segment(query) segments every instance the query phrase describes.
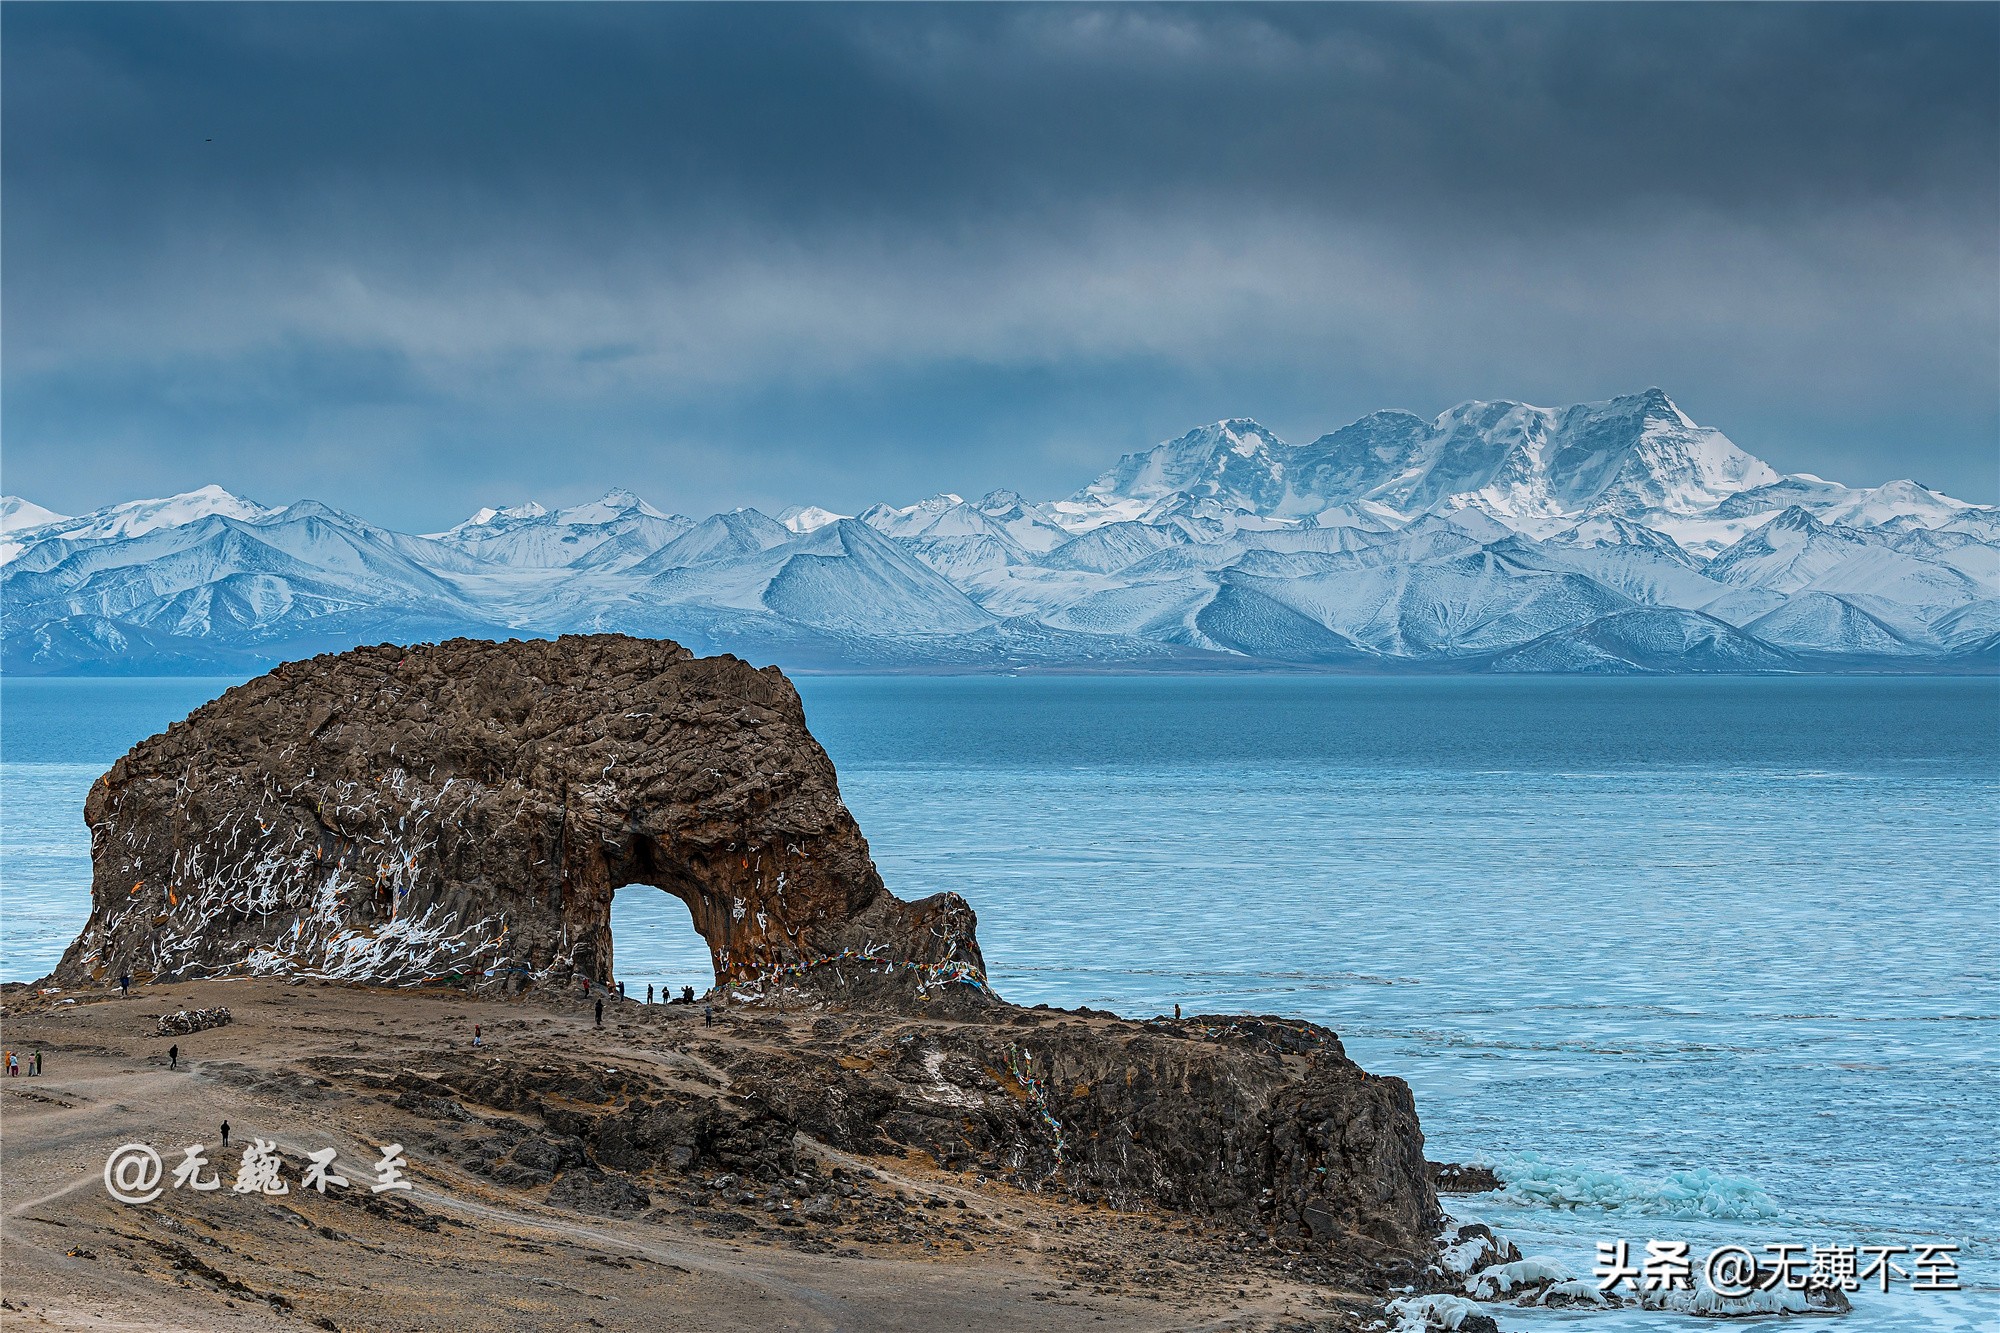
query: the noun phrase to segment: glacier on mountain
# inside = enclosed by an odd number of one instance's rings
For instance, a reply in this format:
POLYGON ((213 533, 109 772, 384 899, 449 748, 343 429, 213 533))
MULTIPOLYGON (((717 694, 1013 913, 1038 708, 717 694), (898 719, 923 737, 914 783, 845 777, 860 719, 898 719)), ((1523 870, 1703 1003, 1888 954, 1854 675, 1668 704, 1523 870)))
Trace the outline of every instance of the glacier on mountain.
POLYGON ((1903 481, 1855 489, 1808 474, 1782 475, 1654 390, 1551 409, 1512 402, 1466 402, 1432 418, 1385 410, 1295 447, 1249 418, 1226 419, 1125 457, 1069 497, 1038 504, 1004 489, 971 501, 949 493, 845 516, 816 506, 680 517, 620 489, 573 507, 487 506, 442 533, 403 535, 310 500, 275 509, 213 487, 67 518, 17 497, 0 497, 0 585, 5 592, 4 669, 10 673, 243 671, 355 643, 623 629, 802 669, 1253 669, 1596 672, 1993 670, 2000 665, 2000 513, 1903 481))

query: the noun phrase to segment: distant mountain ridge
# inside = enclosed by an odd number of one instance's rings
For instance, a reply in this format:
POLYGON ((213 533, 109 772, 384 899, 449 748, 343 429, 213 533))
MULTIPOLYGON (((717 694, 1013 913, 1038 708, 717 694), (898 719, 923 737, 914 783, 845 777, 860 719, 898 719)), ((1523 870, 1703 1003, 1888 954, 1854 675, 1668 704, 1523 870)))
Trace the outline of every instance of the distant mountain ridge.
POLYGON ((1781 480, 1778 473, 1713 430, 1695 425, 1658 388, 1628 397, 1553 410, 1509 402, 1462 404, 1428 422, 1408 412, 1378 412, 1302 446, 1289 446, 1252 420, 1236 419, 1197 429, 1144 453, 1128 455, 1069 501, 1080 512, 1094 505, 1111 509, 1182 494, 1265 515, 1296 518, 1368 501, 1410 514, 1453 501, 1513 519, 1551 519, 1591 512, 1695 514, 1738 492, 1781 480))
POLYGON ((1010 491, 873 506, 854 517, 798 506, 775 518, 747 508, 698 520, 657 509, 624 489, 572 508, 487 507, 441 533, 403 535, 310 500, 275 509, 213 487, 66 518, 14 496, 0 499, 1 652, 8 673, 240 671, 361 642, 622 629, 803 669, 1291 669, 1469 671, 1985 671, 2000 668, 2000 513, 1900 481, 1865 489, 1775 470, 1655 390, 1556 409, 1471 401, 1432 418, 1385 410, 1297 446, 1244 417, 1213 423, 1119 460, 1068 498, 1035 504, 1010 491))

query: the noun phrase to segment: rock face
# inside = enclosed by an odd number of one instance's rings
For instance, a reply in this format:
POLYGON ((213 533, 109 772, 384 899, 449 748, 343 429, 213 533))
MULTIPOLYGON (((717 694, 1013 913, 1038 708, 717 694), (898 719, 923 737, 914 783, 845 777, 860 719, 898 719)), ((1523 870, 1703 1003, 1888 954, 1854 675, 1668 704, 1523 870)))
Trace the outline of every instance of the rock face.
MULTIPOLYGON (((436 1127, 435 1142, 413 1127, 409 1141, 503 1184, 533 1189, 580 1174, 579 1195, 548 1198, 585 1212, 609 1212, 645 1195, 707 1207, 711 1178, 783 1186, 809 1174, 828 1148, 845 1161, 926 1162, 963 1176, 1133 1212, 1168 1212, 1219 1226, 1264 1253, 1272 1246, 1326 1277, 1373 1288, 1421 1281, 1444 1219, 1428 1180, 1411 1092, 1401 1080, 1370 1075, 1347 1058, 1335 1033, 1312 1024, 1275 1018, 1203 1017, 1145 1023, 996 1004, 971 1023, 857 1007, 731 1008, 713 1029, 690 1021, 669 1047, 700 1062, 650 1070, 634 1060, 555 1059, 535 1047, 434 1051, 421 1072, 343 1053, 312 1062, 334 1084, 396 1093, 395 1105, 436 1127)), ((641 1009, 638 1026, 665 1020, 641 1009)))
MULTIPOLYGON (((468 1144, 441 1129, 436 1144, 502 1184, 551 1189, 550 1203, 613 1216, 647 1209, 654 1193, 721 1173, 774 1182, 796 1179, 816 1149, 906 1159, 1122 1209, 1165 1209, 1213 1221, 1370 1284, 1417 1280, 1442 1222, 1409 1087, 1358 1068, 1330 1030, 1278 1018, 1210 1017, 1142 1022, 1005 1005, 987 989, 970 907, 950 893, 907 904, 886 891, 789 682, 730 657, 697 659, 674 643, 595 635, 545 641, 372 648, 290 664, 233 690, 125 755, 90 791, 94 910, 54 976, 59 983, 254 974, 406 985, 455 978, 491 988, 611 977, 610 901, 619 885, 653 884, 687 902, 731 1001, 713 1029, 684 1009, 616 1005, 619 1040, 687 1014, 677 1049, 700 1056, 647 1072, 537 1053, 527 1065, 488 1048, 427 1051, 424 1072, 384 1073, 376 1056, 316 1057, 314 1068, 397 1090, 396 1106, 442 1126, 488 1125, 482 1106, 507 1113, 468 1144)), ((584 1002, 555 986, 539 997, 556 1012, 584 1002)))
POLYGON ((1347 1057, 1336 1034, 1315 1024, 1271 1017, 1207 1016, 1140 1023, 1064 1012, 1008 1008, 979 1023, 913 1024, 867 1033, 864 1020, 846 1022, 838 1043, 774 1053, 734 1072, 734 1085, 821 1142, 859 1153, 925 1152, 946 1168, 1005 1176, 1026 1187, 1057 1190, 1120 1210, 1157 1208, 1228 1221, 1284 1249, 1338 1259, 1354 1274, 1413 1280, 1444 1219, 1428 1179, 1413 1096, 1403 1080, 1370 1075, 1347 1057))
POLYGON ((859 828, 841 801, 832 764, 807 729, 799 696, 777 669, 756 670, 734 657, 698 658, 670 641, 598 635, 500 643, 466 640, 408 648, 382 646, 286 664, 227 693, 126 754, 91 790, 84 813, 93 835, 92 915, 53 976, 69 985, 121 976, 191 978, 232 974, 308 974, 389 985, 458 978, 495 986, 611 977, 610 899, 620 885, 651 884, 686 901, 722 982, 748 982, 833 957, 869 957, 919 978, 985 981, 971 909, 953 893, 906 904, 886 891, 859 828))

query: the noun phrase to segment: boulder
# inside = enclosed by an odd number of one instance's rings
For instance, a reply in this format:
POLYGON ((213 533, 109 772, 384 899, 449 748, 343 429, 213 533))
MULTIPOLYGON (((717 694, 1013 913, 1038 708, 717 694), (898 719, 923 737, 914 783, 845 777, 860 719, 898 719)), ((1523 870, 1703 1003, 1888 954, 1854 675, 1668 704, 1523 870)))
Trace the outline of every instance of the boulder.
POLYGON ((776 668, 756 669, 733 657, 698 658, 673 642, 593 634, 545 640, 372 647, 286 664, 225 694, 124 755, 90 790, 84 813, 93 837, 92 913, 53 975, 65 985, 128 974, 165 979, 300 974, 382 984, 453 982, 515 989, 550 982, 611 982, 610 899, 620 885, 649 884, 683 899, 710 949, 717 981, 750 985, 843 958, 850 973, 984 985, 973 911, 953 893, 907 903, 887 892, 792 686, 776 668))

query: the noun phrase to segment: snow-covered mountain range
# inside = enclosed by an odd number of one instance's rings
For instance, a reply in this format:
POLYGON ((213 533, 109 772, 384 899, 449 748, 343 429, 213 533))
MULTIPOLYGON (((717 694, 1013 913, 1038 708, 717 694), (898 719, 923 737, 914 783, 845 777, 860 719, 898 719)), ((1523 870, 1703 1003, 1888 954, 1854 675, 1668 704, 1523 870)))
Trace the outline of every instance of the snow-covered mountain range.
POLYGON ((1303 445, 1289 444, 1248 418, 1217 422, 1123 459, 1069 498, 1035 504, 1004 490, 971 502, 951 494, 849 516, 801 506, 772 517, 747 508, 698 520, 657 510, 626 490, 573 508, 486 507, 446 532, 398 534, 311 500, 273 509, 213 488, 65 517, 13 496, 0 501, 0 594, 5 595, 4 670, 15 673, 244 671, 357 643, 618 629, 801 669, 1212 668, 1511 671, 1695 671, 1992 670, 2000 666, 2000 509, 1967 504, 1904 480, 1864 490, 1774 470, 1654 391, 1553 410, 1508 402, 1467 402, 1433 419, 1381 411, 1303 445))

